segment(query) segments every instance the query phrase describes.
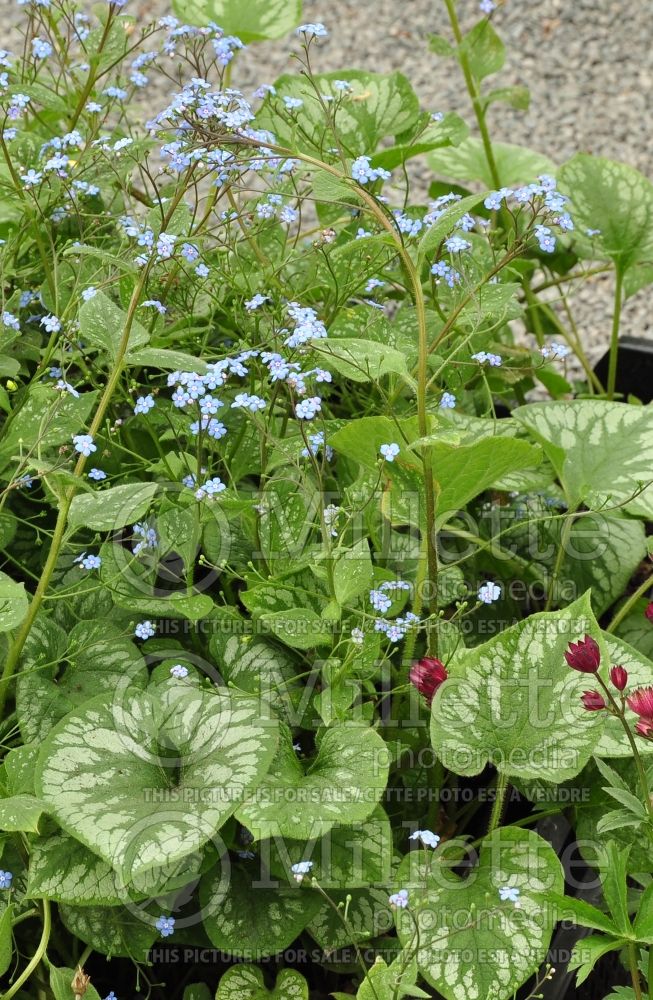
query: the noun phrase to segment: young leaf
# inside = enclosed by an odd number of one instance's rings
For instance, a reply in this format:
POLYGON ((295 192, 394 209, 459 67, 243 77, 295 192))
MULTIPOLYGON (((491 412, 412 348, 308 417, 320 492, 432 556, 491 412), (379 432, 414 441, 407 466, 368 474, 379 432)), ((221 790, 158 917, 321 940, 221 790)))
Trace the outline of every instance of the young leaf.
POLYGON ((307 982, 301 974, 295 970, 286 968, 280 971, 273 989, 269 990, 265 987, 262 969, 247 965, 236 965, 227 970, 220 980, 215 1000, 308 1000, 309 994, 307 982))
POLYGON ((622 940, 596 935, 589 935, 581 938, 574 947, 568 966, 569 971, 577 970, 576 987, 580 986, 589 976, 600 958, 611 951, 620 950, 626 942, 622 940))
POLYGON ((499 71, 505 62, 505 48, 489 19, 483 17, 464 38, 460 48, 461 55, 466 56, 469 67, 476 79, 480 80, 499 71))

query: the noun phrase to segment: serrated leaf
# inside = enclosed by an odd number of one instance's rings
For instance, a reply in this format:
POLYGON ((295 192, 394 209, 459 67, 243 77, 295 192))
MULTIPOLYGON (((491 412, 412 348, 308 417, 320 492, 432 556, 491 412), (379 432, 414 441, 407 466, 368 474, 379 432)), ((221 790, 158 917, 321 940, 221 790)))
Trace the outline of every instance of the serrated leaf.
POLYGON ((86 527, 94 530, 105 531, 117 530, 138 520, 147 513, 158 488, 156 483, 129 483, 95 493, 79 495, 74 498, 70 510, 68 521, 71 527, 86 527))
POLYGON ((388 771, 388 754, 384 742, 375 730, 355 723, 328 728, 322 737, 315 759, 311 762, 300 761, 294 749, 291 733, 283 726, 277 754, 266 777, 253 796, 238 809, 237 818, 260 840, 276 836, 307 839, 323 836, 334 826, 362 822, 371 814, 385 787, 388 771))
POLYGON ((596 907, 585 901, 574 897, 564 896, 558 891, 549 892, 548 898, 557 915, 558 920, 570 920, 581 926, 600 931, 614 937, 620 937, 619 930, 613 920, 596 907))
POLYGON ((612 951, 621 949, 626 942, 622 940, 596 935, 583 936, 575 946, 574 946, 567 969, 571 972, 577 969, 576 986, 580 986, 589 976, 593 970, 596 963, 602 956, 612 951))
POLYGON ((254 790, 270 764, 276 745, 276 724, 270 719, 260 718, 260 704, 254 699, 232 696, 221 690, 200 690, 187 685, 158 685, 151 694, 128 689, 112 697, 100 696, 68 714, 47 736, 40 754, 36 780, 37 791, 48 803, 61 826, 131 880, 150 869, 170 864, 199 848, 229 818, 246 794, 254 790), (209 786, 216 791, 211 797, 199 794, 209 786))
POLYGON ((559 782, 578 774, 595 749, 600 737, 604 720, 585 710, 580 699, 588 679, 567 666, 564 655, 568 642, 589 634, 600 640, 600 631, 592 614, 588 594, 559 612, 537 614, 507 629, 487 642, 456 655, 449 665, 449 678, 436 693, 432 706, 431 737, 435 751, 445 765, 456 773, 470 775, 480 773, 488 762, 494 763, 501 773, 522 778, 541 778, 559 782))
POLYGON ((544 961, 555 919, 547 903, 550 892, 562 892, 564 881, 561 865, 551 846, 534 832, 510 827, 497 830, 483 842, 474 876, 465 880, 450 872, 435 859, 420 852, 417 862, 413 853, 405 858, 398 872, 398 884, 408 890, 410 912, 397 910, 398 935, 404 947, 416 948, 417 965, 424 978, 447 1000, 468 1000, 472 997, 494 1000, 507 1000, 544 961), (499 890, 508 885, 519 890, 518 903, 500 900, 499 890), (420 936, 415 944, 415 924, 420 927, 420 936))
POLYGON ((596 825, 596 832, 599 834, 605 834, 621 830, 628 827, 640 828, 642 824, 642 820, 634 816, 630 809, 619 809, 605 813, 599 820, 596 825))

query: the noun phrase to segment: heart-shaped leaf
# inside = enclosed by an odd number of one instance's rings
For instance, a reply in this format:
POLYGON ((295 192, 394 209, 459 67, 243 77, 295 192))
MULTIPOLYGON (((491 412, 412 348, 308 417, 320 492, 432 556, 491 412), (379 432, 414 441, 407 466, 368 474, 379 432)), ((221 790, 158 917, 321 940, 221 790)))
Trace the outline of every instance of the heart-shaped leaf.
POLYGON ((404 947, 416 947, 417 964, 426 981, 448 1000, 508 1000, 544 960, 556 917, 547 903, 547 892, 562 892, 564 881, 561 865, 551 846, 532 831, 509 827, 498 830, 482 844, 478 866, 463 880, 435 858, 422 852, 412 852, 404 858, 398 873, 398 885, 408 890, 408 909, 397 911, 398 934, 404 947), (501 900, 499 892, 503 887, 517 890, 517 901, 501 900))
POLYGON ((375 730, 361 725, 348 724, 328 729, 322 737, 316 757, 306 769, 294 750, 290 731, 283 727, 277 754, 267 775, 256 791, 237 812, 237 817, 252 833, 257 840, 278 836, 307 839, 324 835, 335 825, 352 824, 365 820, 374 809, 385 788, 388 774, 388 752, 384 742, 375 730))
POLYGON ((131 880, 143 872, 172 863, 197 849, 213 835, 240 804, 244 795, 256 788, 271 762, 278 739, 274 720, 261 717, 261 704, 255 699, 233 696, 222 690, 202 690, 183 684, 160 685, 147 694, 128 689, 119 697, 100 696, 70 713, 53 729, 43 744, 37 769, 36 783, 39 794, 48 802, 61 826, 131 880))
POLYGON ((277 978, 276 983, 272 990, 265 988, 262 970, 254 966, 237 965, 230 968, 221 978, 215 1000, 308 1000, 309 995, 307 982, 300 973, 292 969, 282 969, 277 978))
POLYGON ((431 737, 435 751, 445 765, 456 773, 468 775, 480 773, 489 761, 508 776, 562 781, 577 774, 586 763, 600 740, 605 721, 600 713, 588 713, 581 703, 581 693, 588 685, 587 677, 569 668, 563 656, 568 644, 588 633, 600 641, 601 633, 592 613, 588 594, 559 612, 536 614, 499 634, 480 646, 468 649, 456 656, 449 666, 449 677, 436 694, 432 706, 431 737))

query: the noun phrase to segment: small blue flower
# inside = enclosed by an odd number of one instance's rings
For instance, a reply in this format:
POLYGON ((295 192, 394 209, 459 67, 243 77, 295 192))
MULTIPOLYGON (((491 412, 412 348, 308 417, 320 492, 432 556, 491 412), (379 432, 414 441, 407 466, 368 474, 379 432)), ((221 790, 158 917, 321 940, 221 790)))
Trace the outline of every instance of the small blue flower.
POLYGON ((517 903, 520 895, 520 888, 508 885, 498 888, 499 896, 502 901, 508 901, 517 903))
POLYGON ((291 870, 297 883, 301 883, 305 875, 309 874, 313 866, 313 861, 301 861, 291 865, 291 870))
POLYGON ((440 836, 429 830, 418 830, 409 836, 409 840, 414 840, 418 841, 424 845, 435 849, 440 842, 440 836))
POLYGON ((91 570, 100 569, 102 560, 100 556, 94 555, 88 555, 84 552, 74 559, 74 563, 79 563, 84 570, 91 570))
POLYGON ((501 594, 501 587, 498 585, 491 581, 486 581, 478 590, 477 596, 479 601, 487 605, 491 604, 500 598, 501 594))
POLYGON ((97 289, 93 286, 89 286, 89 287, 83 290, 81 294, 82 298, 84 302, 88 302, 95 297, 97 293, 97 289))
POLYGON ((392 606, 392 599, 385 594, 382 590, 378 589, 376 590, 371 590, 369 594, 369 599, 370 603, 374 609, 384 614, 392 606))
POLYGON ((61 324, 59 319, 55 315, 49 314, 41 318, 40 323, 48 333, 57 333, 61 328, 61 324))
POLYGON ((143 302, 142 305, 144 307, 151 307, 155 308, 157 312, 161 315, 165 315, 167 308, 158 300, 151 299, 143 302))
POLYGON ((195 496, 198 501, 208 497, 210 499, 222 492, 226 489, 226 485, 221 481, 220 477, 213 477, 196 490, 195 496))
POLYGON ((379 449, 381 455, 387 462, 393 462, 395 457, 400 453, 400 446, 395 443, 389 443, 387 444, 382 444, 379 449))
POLYGON ((134 635, 139 638, 145 640, 154 636, 156 632, 156 628, 149 619, 135 625, 134 635))
POLYGON ((171 676, 177 679, 185 679, 188 675, 188 668, 181 664, 176 664, 170 668, 170 672, 171 676))
POLYGON ((251 299, 246 301, 244 304, 247 311, 253 311, 263 304, 268 300, 267 296, 261 293, 256 293, 251 299))
POLYGON ((492 0, 480 0, 479 5, 481 12, 487 15, 491 14, 496 8, 496 3, 492 0))
POLYGON ((444 392, 440 400, 439 406, 443 409, 454 409, 456 404, 456 396, 453 394, 448 392, 444 392))
POLYGON ((92 468, 88 473, 88 478, 97 481, 101 481, 107 478, 107 474, 102 470, 98 468, 92 468))
POLYGON ((134 407, 134 415, 143 414, 147 414, 155 405, 155 401, 152 395, 148 394, 147 396, 139 396, 134 407))
POLYGON ((405 909, 408 905, 408 890, 402 889, 396 893, 389 895, 389 905, 394 909, 405 909))
POLYGON ((88 457, 94 452, 97 451, 97 447, 94 443, 92 435, 75 435, 72 439, 74 444, 75 450, 83 456, 88 457))
POLYGON ((283 102, 287 110, 294 110, 298 109, 302 107, 304 103, 302 99, 289 96, 283 96, 283 102))
POLYGON ((458 253, 471 249, 471 243, 459 236, 455 235, 445 240, 444 246, 450 253, 458 253))
POLYGON ((0 870, 0 889, 7 890, 11 888, 11 884, 13 877, 12 872, 0 870))
POLYGON ((162 915, 162 916, 158 918, 155 924, 156 929, 160 932, 161 936, 165 938, 173 934, 174 931, 175 917, 166 917, 162 915))
POLYGON ((52 55, 53 51, 52 45, 48 42, 39 38, 34 38, 32 41, 32 52, 35 58, 40 59, 45 59, 52 55))
POLYGON ((324 24, 320 23, 307 23, 299 26, 296 30, 297 35, 304 35, 307 40, 316 37, 328 37, 328 32, 324 24))
POLYGON ((321 409, 321 398, 317 396, 313 397, 310 397, 296 404, 295 409, 295 414, 298 419, 303 420, 309 420, 313 419, 321 409))
POLYGON ((1 317, 2 325, 8 328, 16 331, 20 331, 20 326, 19 319, 8 311, 3 311, 1 317))

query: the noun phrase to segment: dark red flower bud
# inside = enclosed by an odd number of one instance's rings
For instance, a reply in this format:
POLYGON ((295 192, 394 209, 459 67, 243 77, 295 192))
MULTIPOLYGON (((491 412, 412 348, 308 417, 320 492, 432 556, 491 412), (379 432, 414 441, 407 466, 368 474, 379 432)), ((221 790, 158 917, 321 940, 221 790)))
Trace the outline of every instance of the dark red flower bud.
POLYGON ((628 676, 626 669, 618 664, 611 667, 609 676, 612 683, 617 690, 622 691, 624 690, 627 684, 628 676))
POLYGON ((653 720, 645 718, 640 718, 635 727, 635 731, 640 735, 648 739, 653 739, 653 720))
POLYGON ((437 689, 448 677, 447 671, 444 665, 439 659, 431 657, 425 657, 411 665, 409 676, 410 681, 430 705, 437 689))
POLYGON ((606 708, 606 704, 604 699, 600 692, 591 690, 584 692, 581 698, 584 708, 589 711, 598 711, 606 708))
POLYGON ((645 616, 648 620, 653 622, 653 601, 649 602, 644 612, 645 616))
POLYGON ((592 638, 586 634, 584 638, 576 643, 569 643, 568 649, 564 654, 568 665, 572 668, 581 672, 588 673, 597 673, 600 663, 600 651, 597 642, 592 638))
POLYGON ((648 719, 653 719, 653 686, 650 686, 636 689, 632 694, 627 697, 626 701, 629 707, 634 712, 639 716, 648 719))

